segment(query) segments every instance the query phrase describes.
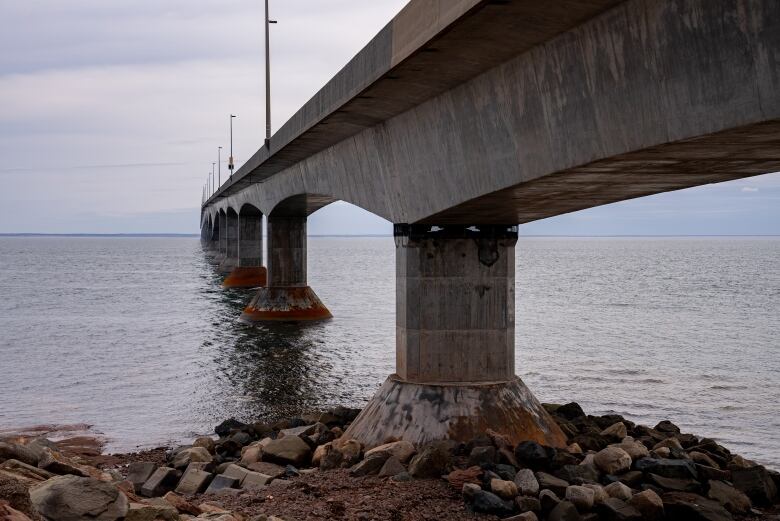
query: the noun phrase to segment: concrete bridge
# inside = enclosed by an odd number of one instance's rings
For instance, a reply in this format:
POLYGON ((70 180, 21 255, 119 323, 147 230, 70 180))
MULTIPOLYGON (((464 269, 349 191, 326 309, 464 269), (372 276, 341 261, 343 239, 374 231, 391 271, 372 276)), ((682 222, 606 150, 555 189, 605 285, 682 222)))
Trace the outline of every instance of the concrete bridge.
POLYGON ((518 224, 636 197, 780 170, 780 4, 775 0, 563 0, 550 2, 523 0, 413 0, 390 23, 264 145, 202 207, 202 239, 228 276, 226 285, 260 287, 241 318, 246 321, 323 319, 331 314, 306 282, 306 219, 311 213, 336 200, 345 200, 396 223, 396 369, 347 433, 372 446, 393 435, 419 443, 438 438, 468 439, 490 427, 514 440, 533 439, 557 447, 566 439, 514 372, 514 252, 518 224), (263 215, 267 220, 267 284, 261 231, 263 215))

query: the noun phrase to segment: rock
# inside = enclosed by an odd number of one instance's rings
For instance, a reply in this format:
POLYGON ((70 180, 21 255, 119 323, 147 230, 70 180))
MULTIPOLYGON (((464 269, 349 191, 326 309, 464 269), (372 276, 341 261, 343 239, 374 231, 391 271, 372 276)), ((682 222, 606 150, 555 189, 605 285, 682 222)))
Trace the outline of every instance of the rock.
POLYGON ((666 447, 671 450, 676 449, 681 451, 683 448, 679 441, 676 438, 672 437, 659 442, 653 446, 653 450, 657 450, 657 449, 666 447))
POLYGON ((43 448, 38 463, 38 467, 55 474, 61 475, 70 474, 83 477, 87 477, 86 472, 78 465, 59 453, 47 448, 43 448))
POLYGON ((196 516, 201 514, 202 510, 197 506, 187 501, 182 497, 172 492, 170 492, 164 495, 163 499, 177 509, 179 512, 196 516))
POLYGON ((367 457, 371 454, 377 452, 386 451, 396 458, 402 463, 407 463, 416 452, 413 444, 407 441, 402 440, 385 444, 366 451, 365 456, 367 457))
POLYGON ((545 469, 549 467, 557 451, 553 448, 543 446, 533 441, 525 441, 518 444, 513 452, 518 463, 533 470, 545 469))
POLYGON ((82 521, 86 519, 98 521, 115 521, 124 518, 127 514, 129 505, 126 496, 112 485, 92 478, 88 478, 71 475, 65 475, 51 478, 30 490, 30 497, 32 504, 40 514, 53 521, 82 521))
POLYGON ((635 463, 635 468, 641 472, 650 473, 669 478, 680 479, 698 479, 698 474, 694 463, 686 460, 642 458, 635 463))
POLYGON ((559 496, 563 496, 566 490, 570 484, 568 482, 546 473, 542 472, 538 472, 536 475, 539 485, 541 489, 549 489, 556 493, 559 496))
POLYGON ((531 511, 527 511, 525 512, 505 519, 502 521, 539 521, 535 513, 531 511))
POLYGON ((594 492, 592 489, 582 486, 572 485, 567 487, 564 498, 565 500, 570 502, 576 506, 579 511, 583 512, 587 512, 594 506, 595 498, 594 492))
POLYGON ((598 434, 590 433, 586 433, 577 435, 569 440, 570 442, 579 444, 583 450, 590 451, 598 451, 607 447, 609 442, 598 434))
POLYGON ((37 514, 34 514, 34 509, 31 503, 28 491, 28 487, 23 483, 0 473, 0 500, 6 501, 10 507, 15 509, 35 519, 38 519, 37 514))
POLYGON ((386 451, 381 451, 379 452, 375 452, 369 456, 367 456, 360 462, 353 466, 350 470, 350 475, 356 477, 378 474, 383 466, 390 457, 390 453, 386 451))
POLYGON ((516 474, 514 481, 518 488, 518 490, 521 495, 532 496, 537 496, 539 492, 540 488, 539 482, 531 469, 519 469, 516 474))
POLYGON ((653 454, 660 458, 664 459, 669 458, 671 454, 671 450, 667 447, 660 447, 657 449, 653 449, 653 454))
POLYGON ((632 497, 633 493, 631 488, 620 482, 614 482, 604 487, 604 491, 606 492, 608 496, 625 501, 627 501, 632 497))
POLYGON ((690 479, 684 479, 668 478, 650 473, 648 476, 648 482, 667 491, 673 491, 699 493, 702 487, 698 481, 690 479))
POLYGON ((559 497, 552 491, 548 489, 543 489, 539 494, 539 500, 541 508, 543 512, 548 512, 552 510, 561 501, 559 497))
POLYGON ((140 492, 142 496, 151 497, 161 496, 168 492, 172 491, 177 486, 181 473, 175 469, 168 467, 159 467, 142 486, 140 492))
POLYGON ((702 452, 692 451, 688 453, 691 460, 696 463, 718 469, 720 465, 709 456, 702 452))
POLYGON ((536 497, 524 496, 519 496, 515 499, 515 503, 520 512, 541 512, 541 505, 539 501, 536 497))
POLYGON ((271 441, 263 448, 263 459, 269 461, 282 464, 291 464, 300 466, 306 463, 310 460, 311 450, 308 444, 300 438, 296 436, 286 436, 286 437, 271 441))
POLYGON ((468 483, 479 485, 481 482, 481 478, 483 474, 483 470, 479 466, 474 466, 464 470, 456 469, 449 473, 446 479, 455 490, 462 490, 464 485, 468 483))
POLYGON ((496 478, 490 480, 490 488, 492 492, 501 498, 507 500, 511 500, 518 495, 518 488, 514 482, 500 479, 494 479, 496 478))
POLYGON ((594 504, 598 504, 603 502, 607 500, 610 496, 604 489, 604 487, 598 484, 591 484, 587 483, 581 486, 589 489, 593 491, 594 495, 594 504))
POLYGON ((649 451, 645 445, 627 436, 618 444, 610 445, 621 449, 628 453, 634 462, 635 461, 641 458, 649 456, 649 451))
POLYGON ((405 467, 403 465, 399 459, 395 456, 390 456, 385 462, 379 472, 378 477, 391 477, 406 471, 405 467))
POLYGON ((667 519, 671 521, 729 521, 733 520, 732 515, 723 507, 717 502, 700 496, 695 494, 682 492, 670 492, 663 494, 662 498, 667 519))
POLYGON ((32 466, 38 466, 38 458, 33 451, 21 445, 10 443, 0 442, 0 462, 3 462, 7 460, 14 459, 32 466))
POLYGON ((461 491, 465 499, 469 501, 472 501, 475 495, 478 491, 482 490, 478 484, 474 483, 464 483, 461 489, 461 491))
POLYGON ((19 511, 11 507, 8 502, 0 499, 0 520, 5 521, 31 521, 30 517, 19 511))
POLYGON ((179 451, 175 456, 173 462, 174 468, 181 470, 185 469, 191 462, 203 462, 207 463, 212 462, 213 458, 207 449, 203 447, 192 447, 179 451))
POLYGON ((266 462, 256 462, 258 463, 253 463, 248 466, 249 470, 267 475, 274 479, 282 477, 285 473, 285 468, 272 463, 266 462))
POLYGON ((212 481, 206 490, 205 494, 212 494, 217 493, 225 489, 237 489, 239 486, 239 479, 234 477, 230 477, 223 475, 217 475, 212 481))
POLYGON ((502 479, 510 481, 514 481, 517 471, 515 467, 511 465, 505 464, 497 464, 493 466, 493 471, 499 475, 502 479))
POLYGON ((708 480, 712 480, 731 481, 732 477, 730 470, 723 470, 698 464, 695 464, 696 471, 700 480, 704 482, 708 480))
POLYGON ((320 458, 319 466, 320 470, 330 470, 338 468, 341 466, 344 460, 344 456, 340 450, 339 450, 331 444, 325 444, 320 458))
POLYGON ((580 515, 575 505, 569 501, 561 501, 551 510, 547 517, 547 521, 580 521, 580 515))
POLYGON ((328 451, 332 450, 332 441, 324 444, 317 446, 314 451, 311 462, 313 466, 318 467, 320 466, 322 458, 328 451))
POLYGON ((204 492, 213 477, 211 473, 193 468, 189 468, 182 477, 175 489, 176 493, 191 495, 204 492))
POLYGON ((479 466, 493 464, 496 459, 496 449, 492 446, 477 446, 472 449, 469 455, 468 466, 479 466))
POLYGON ((585 416, 585 414, 581 407, 576 402, 572 402, 567 404, 559 406, 555 409, 554 414, 570 420, 585 416))
POLYGON ((0 469, 6 470, 14 473, 18 475, 23 475, 37 481, 44 481, 53 477, 55 477, 56 474, 25 463, 14 459, 10 459, 0 464, 0 469))
POLYGON ((603 478, 607 483, 611 483, 617 481, 623 483, 632 488, 637 487, 640 485, 644 478, 644 474, 639 471, 629 471, 619 475, 607 475, 603 478))
POLYGON ((339 439, 334 442, 334 447, 341 453, 342 457, 341 466, 349 467, 360 461, 363 450, 362 444, 356 440, 352 439, 346 440, 339 439))
POLYGON ((294 436, 303 437, 311 434, 315 432, 315 425, 314 424, 308 425, 279 430, 279 437, 294 436))
POLYGON ((573 444, 568 445, 566 449, 569 453, 574 454, 581 454, 584 452, 583 451, 579 444, 575 443, 571 443, 573 444))
POLYGON ((660 496, 651 490, 645 490, 634 495, 628 500, 628 504, 635 508, 642 516, 645 521, 659 521, 663 519, 664 515, 664 509, 663 502, 660 496))
POLYGON ((215 443, 213 438, 206 436, 196 438, 193 442, 193 447, 200 447, 204 448, 211 454, 215 454, 215 443))
POLYGON ((437 478, 447 473, 447 469, 450 464, 451 458, 449 451, 444 443, 434 443, 428 445, 418 454, 412 458, 409 467, 409 471, 410 475, 416 478, 437 478))
POLYGON ((708 481, 709 488, 707 497, 716 501, 726 508, 731 514, 745 514, 749 512, 752 507, 751 500, 747 495, 733 487, 721 481, 708 481))
POLYGON ((754 504, 761 506, 768 506, 778 501, 778 491, 771 476, 763 466, 754 466, 744 469, 732 469, 732 479, 734 487, 743 492, 749 497, 754 504))
POLYGON ((260 488, 267 486, 269 484, 275 479, 270 476, 262 473, 252 471, 248 471, 243 478, 240 483, 241 488, 245 489, 260 488))
POLYGON ((623 422, 618 422, 611 425, 602 431, 600 435, 606 438, 619 442, 623 440, 627 435, 627 428, 623 422))
POLYGON ((570 483, 579 484, 587 482, 594 483, 598 483, 599 481, 600 474, 595 465, 587 465, 565 465, 554 473, 555 476, 570 483))
POLYGON ((247 466, 254 463, 261 461, 263 453, 263 448, 259 445, 249 445, 242 450, 241 461, 240 459, 241 464, 247 466))
POLYGON ((249 426, 233 418, 224 421, 215 428, 215 433, 221 437, 225 437, 231 434, 231 432, 248 428, 249 426))
POLYGON ((166 502, 165 505, 154 504, 130 503, 125 521, 179 521, 179 515, 178 510, 166 502))
POLYGON ((598 504, 597 510, 600 519, 608 521, 642 521, 642 514, 632 506, 620 499, 611 497, 599 505, 598 504))
POLYGON ((655 426, 654 430, 663 433, 679 434, 680 430, 678 426, 667 420, 665 420, 660 422, 655 426))
POLYGON ((510 516, 514 514, 514 503, 506 501, 494 494, 480 489, 474 492, 472 500, 472 507, 476 512, 495 515, 502 518, 510 516))
POLYGON ((127 480, 132 483, 136 494, 141 494, 141 488, 146 481, 150 478, 157 468, 156 464, 152 462, 133 462, 129 464, 128 469, 127 480))
POLYGON ((605 473, 610 474, 618 474, 626 471, 630 469, 633 460, 625 450, 612 446, 603 449, 594 455, 594 462, 598 468, 605 473))

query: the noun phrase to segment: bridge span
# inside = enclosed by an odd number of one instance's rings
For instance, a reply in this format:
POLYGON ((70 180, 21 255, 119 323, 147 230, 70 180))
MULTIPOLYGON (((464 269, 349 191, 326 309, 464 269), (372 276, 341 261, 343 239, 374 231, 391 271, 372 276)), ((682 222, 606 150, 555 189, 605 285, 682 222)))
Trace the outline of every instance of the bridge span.
POLYGON ((419 443, 439 438, 468 439, 490 427, 515 441, 531 439, 556 447, 566 439, 514 372, 514 252, 518 224, 623 200, 780 170, 780 4, 775 0, 447 0, 412 0, 393 20, 202 205, 201 237, 227 275, 225 285, 259 288, 241 318, 245 321, 324 319, 331 313, 306 283, 306 219, 311 213, 336 200, 345 200, 394 222, 396 242, 396 374, 389 378, 346 433, 371 446, 391 436, 419 443), (267 218, 267 254, 263 268, 262 217, 267 218))

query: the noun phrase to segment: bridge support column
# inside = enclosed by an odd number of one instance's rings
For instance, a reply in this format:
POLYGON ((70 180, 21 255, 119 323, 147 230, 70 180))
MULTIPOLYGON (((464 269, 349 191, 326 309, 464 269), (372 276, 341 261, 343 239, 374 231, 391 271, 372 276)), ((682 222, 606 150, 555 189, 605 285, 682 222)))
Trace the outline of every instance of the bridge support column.
POLYGON ((310 321, 332 318, 331 314, 307 283, 307 252, 306 217, 279 217, 269 216, 267 228, 268 240, 268 287, 261 288, 242 314, 241 321, 248 323, 268 321, 310 321))
POLYGON ((345 433, 369 446, 379 445, 389 438, 405 439, 417 445, 440 439, 467 441, 483 434, 488 428, 506 436, 514 443, 524 440, 534 440, 547 446, 564 446, 566 438, 554 421, 514 372, 514 307, 516 226, 452 226, 396 225, 396 374, 390 376, 345 433))
POLYGON ((224 250, 225 256, 222 260, 219 266, 220 273, 226 274, 231 272, 238 262, 238 214, 234 211, 230 209, 226 212, 225 225, 225 239, 224 250))
POLYGON ((263 246, 262 213, 243 210, 238 216, 237 265, 225 279, 223 283, 223 287, 234 288, 251 288, 265 286, 267 281, 267 271, 263 264, 263 246))

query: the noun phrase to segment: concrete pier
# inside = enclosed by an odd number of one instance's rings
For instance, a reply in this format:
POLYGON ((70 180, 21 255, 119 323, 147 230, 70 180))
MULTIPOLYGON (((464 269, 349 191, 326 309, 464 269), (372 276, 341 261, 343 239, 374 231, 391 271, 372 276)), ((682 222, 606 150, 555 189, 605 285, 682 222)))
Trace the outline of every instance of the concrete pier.
POLYGON ((328 319, 332 317, 331 313, 307 284, 307 257, 306 216, 282 216, 276 217, 272 214, 268 219, 267 227, 268 243, 268 287, 261 288, 241 315, 241 320, 247 323, 267 321, 307 321, 328 319))
POLYGON ((225 238, 223 250, 224 256, 219 265, 219 272, 223 274, 228 274, 237 266, 238 258, 238 215, 236 211, 231 208, 226 212, 225 225, 225 238))
POLYGON ((262 213, 250 205, 245 205, 238 214, 238 234, 236 255, 237 259, 236 266, 224 280, 223 286, 229 288, 251 288, 265 286, 267 282, 267 271, 263 264, 263 244, 262 213))
POLYGON ((456 226, 396 225, 396 369, 349 428, 346 434, 370 446, 380 445, 389 436, 419 444, 445 438, 466 441, 483 434, 489 427, 515 442, 530 439, 549 446, 564 446, 566 438, 552 419, 519 378, 514 375, 514 307, 516 226, 456 226))

